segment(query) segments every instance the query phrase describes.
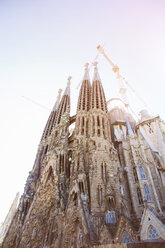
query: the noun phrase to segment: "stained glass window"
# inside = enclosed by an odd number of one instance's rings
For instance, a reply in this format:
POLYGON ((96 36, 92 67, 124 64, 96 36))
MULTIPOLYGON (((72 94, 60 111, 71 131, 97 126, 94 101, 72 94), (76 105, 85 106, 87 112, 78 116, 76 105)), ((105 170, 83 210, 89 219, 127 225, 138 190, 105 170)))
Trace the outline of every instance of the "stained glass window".
POLYGON ((154 209, 152 208, 150 208, 151 212, 155 213, 154 212, 154 209))
POLYGON ((148 186, 147 184, 144 184, 144 190, 146 197, 147 201, 150 202, 151 200, 151 198, 148 186))
POLYGON ((122 243, 127 243, 131 242, 130 235, 129 234, 125 232, 123 235, 122 239, 122 243))
POLYGON ((141 166, 139 166, 140 173, 141 177, 141 179, 146 179, 145 173, 143 167, 141 166))
POLYGON ((116 223, 116 219, 115 212, 113 211, 108 211, 106 214, 106 221, 107 225, 109 223, 116 223))
POLYGON ((148 238, 151 239, 159 239, 159 234, 157 232, 156 228, 152 226, 150 226, 148 230, 148 238))

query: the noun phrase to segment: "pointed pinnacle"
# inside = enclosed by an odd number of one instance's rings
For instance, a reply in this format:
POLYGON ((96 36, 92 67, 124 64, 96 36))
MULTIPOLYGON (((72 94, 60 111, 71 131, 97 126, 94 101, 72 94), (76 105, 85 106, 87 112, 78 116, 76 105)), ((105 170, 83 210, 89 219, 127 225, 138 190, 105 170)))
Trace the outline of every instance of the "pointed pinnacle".
POLYGON ((89 70, 88 65, 89 67, 89 63, 87 63, 83 66, 85 67, 85 71, 88 71, 89 70))
POLYGON ((94 72, 93 81, 97 80, 101 82, 101 81, 98 71, 98 67, 97 69, 98 62, 96 61, 92 63, 94 67, 94 72))
POLYGON ((67 85, 70 86, 71 85, 71 81, 72 77, 70 76, 68 77, 68 81, 67 85))
POLYGON ((84 76, 82 81, 87 80, 89 80, 90 82, 89 71, 89 67, 88 69, 89 63, 87 63, 83 66, 85 67, 85 71, 84 76))
POLYGON ((58 90, 58 94, 57 98, 60 99, 61 97, 62 89, 60 89, 58 90))
POLYGON ((92 63, 94 67, 94 70, 97 71, 99 69, 97 68, 98 62, 96 61, 92 63))

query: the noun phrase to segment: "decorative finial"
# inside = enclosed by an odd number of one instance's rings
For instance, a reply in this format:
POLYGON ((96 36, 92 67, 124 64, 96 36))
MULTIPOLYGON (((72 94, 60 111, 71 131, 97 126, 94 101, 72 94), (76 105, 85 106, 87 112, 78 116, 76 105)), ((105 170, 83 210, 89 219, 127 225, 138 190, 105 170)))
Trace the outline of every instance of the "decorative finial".
POLYGON ((97 68, 98 62, 96 61, 92 63, 94 67, 94 70, 97 71, 99 69, 97 68))
POLYGON ((58 90, 58 94, 57 98, 60 99, 61 97, 62 89, 60 89, 58 90))
POLYGON ((88 69, 89 63, 87 63, 83 66, 85 67, 85 71, 84 76, 82 81, 86 81, 84 80, 90 81, 89 74, 89 67, 88 69))
POLYGON ((101 82, 100 76, 99 76, 98 72, 98 68, 97 67, 98 63, 99 62, 95 61, 92 63, 94 67, 94 72, 93 81, 100 81, 101 82))
POLYGON ((70 86, 71 82, 70 82, 72 78, 70 75, 68 78, 68 81, 67 85, 70 86))
POLYGON ((88 65, 89 67, 89 63, 87 63, 83 66, 85 67, 85 71, 88 71, 89 70, 88 65))

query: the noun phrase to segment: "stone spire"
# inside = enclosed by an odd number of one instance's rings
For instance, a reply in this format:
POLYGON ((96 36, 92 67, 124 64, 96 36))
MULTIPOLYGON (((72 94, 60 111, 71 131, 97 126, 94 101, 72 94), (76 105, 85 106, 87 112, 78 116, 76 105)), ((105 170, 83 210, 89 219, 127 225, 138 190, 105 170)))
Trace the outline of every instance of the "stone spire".
POLYGON ((67 86, 65 90, 64 95, 66 95, 70 96, 70 89, 71 81, 72 77, 70 75, 68 78, 67 86))
POLYGON ((96 81, 96 80, 101 82, 101 80, 98 72, 98 68, 97 67, 98 63, 96 60, 94 63, 93 61, 94 71, 93 80, 91 81, 96 81))
POLYGON ((94 109, 100 109, 106 112, 107 112, 107 105, 104 92, 101 82, 101 81, 98 71, 97 64, 99 63, 95 62, 93 63, 94 67, 94 73, 92 86, 91 99, 91 108, 94 109))
POLYGON ((49 117, 43 133, 41 141, 42 140, 46 138, 50 135, 55 124, 55 120, 57 111, 60 101, 62 89, 59 89, 57 99, 51 113, 49 117))
POLYGON ((87 80, 90 81, 89 72, 89 67, 88 69, 89 63, 87 63, 83 66, 85 67, 85 71, 83 79, 83 81, 87 80))
POLYGON ((65 90, 62 98, 58 108, 56 117, 55 124, 59 124, 61 120, 61 118, 65 112, 68 112, 69 114, 70 110, 70 90, 71 78, 73 77, 69 76, 68 79, 67 86, 65 90))
POLYGON ((85 71, 82 82, 81 87, 79 94, 78 102, 77 106, 76 125, 75 129, 76 131, 76 135, 81 137, 84 136, 88 136, 88 127, 89 123, 88 118, 88 114, 90 107, 90 99, 91 87, 89 73, 89 67, 88 69, 89 64, 87 62, 85 65, 85 71))
POLYGON ((85 65, 85 71, 80 91, 79 96, 77 108, 77 112, 82 110, 89 111, 90 105, 90 97, 91 87, 89 73, 89 67, 88 69, 89 64, 87 62, 85 65))
POLYGON ((61 97, 62 89, 59 89, 57 99, 55 104, 53 108, 53 111, 56 111, 59 105, 61 97))
POLYGON ((110 131, 109 122, 107 114, 107 105, 103 88, 101 82, 100 76, 99 75, 97 66, 97 62, 95 62, 93 63, 94 67, 94 73, 92 85, 91 94, 90 113, 90 135, 93 137, 101 137, 105 139, 110 138, 110 131))

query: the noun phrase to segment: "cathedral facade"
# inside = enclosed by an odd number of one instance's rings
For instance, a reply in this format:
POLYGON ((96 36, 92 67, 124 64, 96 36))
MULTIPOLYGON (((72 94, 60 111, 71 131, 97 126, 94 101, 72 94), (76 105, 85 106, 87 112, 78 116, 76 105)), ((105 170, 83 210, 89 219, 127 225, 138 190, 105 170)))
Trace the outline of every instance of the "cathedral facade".
POLYGON ((77 111, 75 116, 70 116, 70 77, 62 99, 60 90, 55 104, 45 127, 39 146, 34 166, 28 176, 24 191, 19 203, 18 208, 12 220, 2 244, 2 248, 63 248, 90 247, 100 245, 123 243, 129 243, 148 240, 165 240, 165 123, 157 116, 150 116, 145 110, 141 111, 141 118, 139 122, 135 121, 126 103, 117 97, 106 102, 103 86, 95 63, 93 79, 91 83, 87 64, 77 103, 77 111), (75 123, 74 130, 70 131, 70 126, 75 123))

